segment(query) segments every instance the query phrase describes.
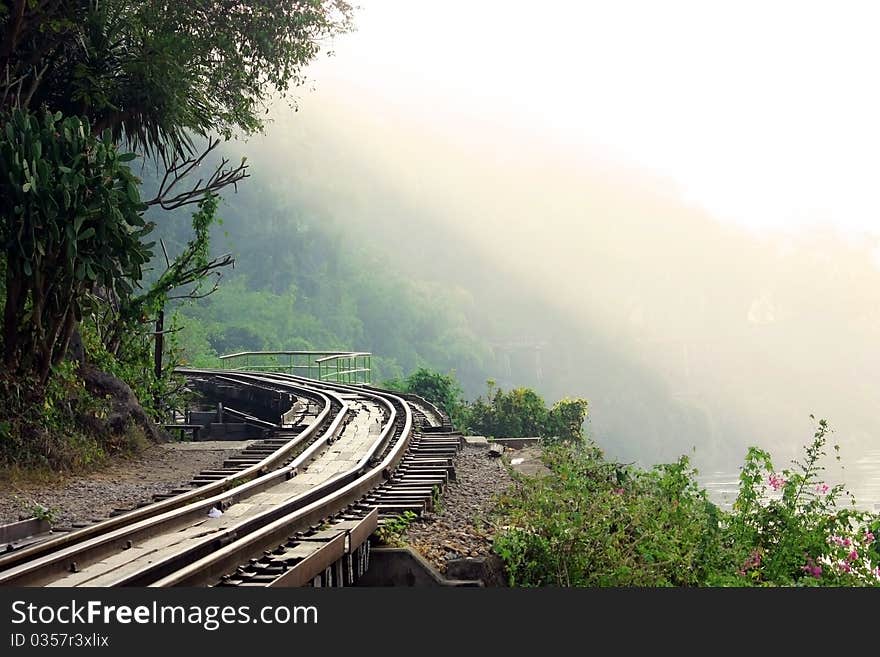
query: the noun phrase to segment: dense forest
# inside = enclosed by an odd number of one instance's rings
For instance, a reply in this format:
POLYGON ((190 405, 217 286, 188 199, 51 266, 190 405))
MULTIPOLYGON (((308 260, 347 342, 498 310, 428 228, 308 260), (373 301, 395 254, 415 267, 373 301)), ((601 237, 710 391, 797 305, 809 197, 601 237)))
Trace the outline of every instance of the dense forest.
MULTIPOLYGON (((403 377, 421 365, 456 373, 469 389, 481 388, 494 369, 493 354, 485 338, 477 334, 474 321, 480 310, 468 290, 435 281, 407 276, 385 260, 380 246, 349 237, 344 217, 330 215, 310 206, 288 186, 269 183, 276 173, 269 167, 259 167, 235 194, 227 194, 218 209, 219 220, 211 239, 213 253, 232 253, 237 265, 224 271, 218 290, 206 298, 177 305, 181 356, 192 365, 217 365, 217 355, 245 350, 363 350, 372 352, 373 381, 403 377)), ((174 220, 161 225, 156 234, 173 253, 183 248, 191 230, 186 213, 180 211, 174 220)))

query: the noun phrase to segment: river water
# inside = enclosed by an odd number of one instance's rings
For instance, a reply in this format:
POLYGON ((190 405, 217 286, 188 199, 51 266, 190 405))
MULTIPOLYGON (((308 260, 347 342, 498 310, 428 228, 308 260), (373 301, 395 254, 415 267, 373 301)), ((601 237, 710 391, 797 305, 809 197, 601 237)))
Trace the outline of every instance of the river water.
MULTIPOLYGON (((841 483, 855 496, 857 507, 867 511, 880 512, 880 448, 865 452, 844 462, 842 468, 838 465, 826 466, 822 479, 830 485, 841 483)), ((739 470, 704 470, 696 478, 706 490, 711 500, 723 508, 729 510, 737 496, 739 480, 739 470)))

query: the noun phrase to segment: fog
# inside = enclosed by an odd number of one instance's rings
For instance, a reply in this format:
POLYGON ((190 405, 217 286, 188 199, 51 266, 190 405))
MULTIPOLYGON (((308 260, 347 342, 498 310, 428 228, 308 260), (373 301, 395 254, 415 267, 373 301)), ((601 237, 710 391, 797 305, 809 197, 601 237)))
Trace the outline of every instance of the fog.
MULTIPOLYGON (((558 73, 521 85, 507 96, 492 93, 510 62, 488 46, 489 60, 474 59, 476 80, 470 88, 462 83, 461 52, 450 62, 457 88, 400 76, 366 51, 377 20, 367 6, 359 35, 341 41, 337 55, 313 68, 314 89, 300 91, 297 113, 282 105, 273 108, 268 134, 232 146, 250 157, 255 172, 271 170, 273 186, 295 189, 309 206, 342 222, 352 243, 368 245, 395 267, 418 276, 462 286, 474 295, 476 329, 496 350, 496 371, 486 373, 505 385, 534 385, 550 402, 562 396, 584 396, 591 401, 590 433, 613 455, 646 463, 670 459, 695 448, 694 460, 709 467, 733 468, 751 443, 770 448, 782 464, 810 439, 815 425, 809 414, 829 419, 844 452, 855 458, 880 444, 880 419, 875 411, 880 387, 880 240, 872 225, 877 208, 852 202, 870 197, 864 160, 827 162, 802 144, 782 160, 787 142, 744 154, 724 125, 705 120, 680 143, 690 167, 648 165, 661 148, 676 149, 676 139, 655 137, 641 158, 631 144, 607 143, 627 126, 610 127, 604 144, 569 115, 563 121, 553 105, 551 83, 576 86, 579 80, 558 73), (717 133, 716 156, 698 165, 702 139, 717 133), (544 110, 554 121, 541 120, 541 93, 549 94, 544 110), (468 89, 481 89, 481 78, 489 92, 469 99, 468 89), (779 185, 765 179, 776 170, 779 185), (859 220, 845 220, 854 207, 859 220)), ((419 57, 417 33, 425 24, 408 29, 396 58, 419 57)), ((831 133, 840 123, 813 124, 814 142, 837 144, 831 133)), ((376 3, 386 12, 406 12, 401 3, 376 3)), ((665 96, 657 112, 673 113, 677 105, 665 96)), ((660 126, 633 128, 635 135, 662 133, 660 126)), ((482 43, 492 45, 493 33, 486 31, 482 43)), ((577 97, 590 101, 589 87, 577 97)))

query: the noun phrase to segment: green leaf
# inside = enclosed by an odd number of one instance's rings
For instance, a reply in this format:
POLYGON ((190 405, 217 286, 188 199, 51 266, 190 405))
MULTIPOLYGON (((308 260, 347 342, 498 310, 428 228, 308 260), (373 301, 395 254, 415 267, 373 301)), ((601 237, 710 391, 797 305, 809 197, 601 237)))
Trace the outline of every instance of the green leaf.
POLYGON ((119 155, 118 160, 121 162, 128 162, 135 159, 137 157, 137 153, 130 152, 124 153, 119 155))
POLYGON ((88 228, 78 235, 76 239, 80 241, 88 239, 94 236, 96 232, 93 226, 88 228))

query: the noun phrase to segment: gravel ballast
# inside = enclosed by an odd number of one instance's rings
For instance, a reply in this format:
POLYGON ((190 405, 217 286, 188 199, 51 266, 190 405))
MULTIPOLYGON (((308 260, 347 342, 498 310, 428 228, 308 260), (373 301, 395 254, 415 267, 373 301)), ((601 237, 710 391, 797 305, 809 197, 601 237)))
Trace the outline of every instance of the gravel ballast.
POLYGON ((442 497, 439 511, 427 512, 410 524, 403 538, 441 572, 445 573, 447 561, 465 557, 482 557, 491 555, 494 530, 492 518, 496 497, 508 489, 513 481, 502 458, 490 455, 487 447, 465 447, 454 459, 456 480, 449 483, 442 497))

